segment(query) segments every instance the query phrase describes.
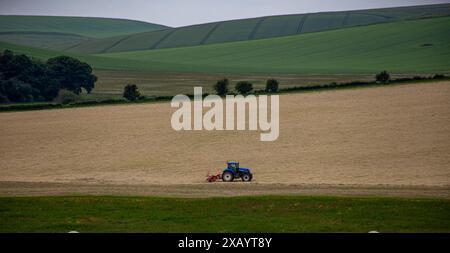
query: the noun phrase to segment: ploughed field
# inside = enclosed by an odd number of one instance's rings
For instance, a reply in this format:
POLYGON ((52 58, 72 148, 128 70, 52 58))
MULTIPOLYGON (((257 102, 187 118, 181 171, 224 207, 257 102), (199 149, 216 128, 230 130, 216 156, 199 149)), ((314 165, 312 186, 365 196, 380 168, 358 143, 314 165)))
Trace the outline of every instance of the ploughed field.
POLYGON ((22 112, 0 113, 0 194, 7 195, 33 194, 47 188, 45 194, 79 192, 76 185, 89 185, 93 187, 81 193, 148 194, 160 193, 169 188, 176 195, 212 191, 217 195, 229 195, 230 190, 249 190, 246 194, 287 193, 295 184, 305 187, 317 185, 326 190, 321 192, 328 195, 327 186, 361 188, 379 187, 386 190, 383 194, 389 194, 389 189, 414 188, 436 188, 448 193, 450 182, 450 82, 429 83, 280 95, 280 135, 278 140, 273 142, 260 142, 260 131, 173 131, 170 121, 175 108, 171 108, 169 103, 106 106, 83 108, 22 112), (217 183, 212 185, 205 183, 205 174, 220 172, 229 159, 239 160, 243 167, 251 167, 255 175, 253 183, 217 183))

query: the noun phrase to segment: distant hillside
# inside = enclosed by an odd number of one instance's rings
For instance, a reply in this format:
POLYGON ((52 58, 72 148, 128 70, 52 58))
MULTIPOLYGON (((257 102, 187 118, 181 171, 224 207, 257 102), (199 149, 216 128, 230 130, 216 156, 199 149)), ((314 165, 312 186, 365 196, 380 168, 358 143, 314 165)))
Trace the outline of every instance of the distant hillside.
POLYGON ((256 18, 210 23, 136 34, 86 41, 67 49, 67 51, 85 53, 98 53, 119 52, 193 46, 269 38, 286 36, 331 30, 359 26, 406 20, 450 15, 450 4, 442 4, 440 5, 431 5, 367 10, 288 15, 256 18))
POLYGON ((103 18, 77 17, 39 16, 0 16, 0 41, 17 44, 43 48, 59 49, 61 50, 88 40, 94 38, 102 38, 144 32, 154 31, 168 28, 168 27, 156 24, 130 20, 103 18))
POLYGON ((72 17, 50 16, 28 16, 0 15, 0 32, 39 32, 62 33, 67 33, 94 38, 100 38, 144 32, 159 30, 168 28, 167 26, 131 20, 106 18, 86 17, 72 17))
POLYGON ((334 73, 374 73, 385 70, 397 73, 442 72, 450 73, 450 34, 448 30, 450 26, 450 17, 443 17, 390 23, 305 34, 276 38, 190 47, 117 53, 105 54, 100 55, 125 60, 140 61, 142 66, 151 65, 158 61, 160 66, 174 65, 168 70, 177 71, 183 71, 261 73, 334 73))
MULTIPOLYGON (((96 69, 129 70, 164 72, 244 73, 265 73, 320 74, 343 74, 364 73, 373 74, 383 70, 387 70, 393 73, 450 73, 450 34, 447 29, 450 25, 450 17, 443 17, 357 27, 277 38, 207 45, 202 46, 129 52, 94 55, 67 53, 91 64, 96 69)), ((0 50, 9 49, 39 58, 45 59, 61 54, 61 52, 0 43, 0 50)))

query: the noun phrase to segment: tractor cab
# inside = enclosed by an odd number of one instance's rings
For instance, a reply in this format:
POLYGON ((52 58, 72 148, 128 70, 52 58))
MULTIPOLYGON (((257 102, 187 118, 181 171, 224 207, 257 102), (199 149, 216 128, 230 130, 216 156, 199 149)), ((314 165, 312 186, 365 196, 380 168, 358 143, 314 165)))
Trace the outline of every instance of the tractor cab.
POLYGON ((239 163, 234 161, 230 161, 228 162, 227 163, 227 168, 232 170, 236 172, 238 172, 239 167, 239 163))
POLYGON ((241 178, 242 180, 247 182, 251 181, 253 176, 249 168, 240 168, 239 163, 240 162, 232 161, 228 161, 227 164, 227 168, 224 169, 222 175, 222 180, 225 182, 230 182, 234 180, 235 179, 241 178))

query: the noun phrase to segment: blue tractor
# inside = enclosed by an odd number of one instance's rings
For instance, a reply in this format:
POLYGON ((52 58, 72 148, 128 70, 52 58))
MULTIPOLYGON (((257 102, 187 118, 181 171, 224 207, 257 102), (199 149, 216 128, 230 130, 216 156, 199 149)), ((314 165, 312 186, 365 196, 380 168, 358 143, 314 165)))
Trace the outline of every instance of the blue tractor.
POLYGON ((249 182, 252 180, 253 176, 249 168, 240 168, 239 166, 239 162, 233 161, 228 161, 227 164, 227 168, 224 169, 221 177, 224 182, 231 182, 235 179, 243 179, 241 180, 245 182, 249 182))

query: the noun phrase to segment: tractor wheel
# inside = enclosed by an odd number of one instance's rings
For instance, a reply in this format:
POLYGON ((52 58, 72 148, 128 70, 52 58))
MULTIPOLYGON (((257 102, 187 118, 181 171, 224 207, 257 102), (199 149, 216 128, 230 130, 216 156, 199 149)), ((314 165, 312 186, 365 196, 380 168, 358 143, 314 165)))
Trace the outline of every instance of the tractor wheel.
POLYGON ((224 172, 222 175, 222 180, 225 182, 232 182, 234 179, 234 175, 230 172, 224 172))
POLYGON ((246 182, 250 182, 252 179, 252 175, 247 173, 245 174, 244 174, 241 176, 242 180, 242 181, 246 182))

